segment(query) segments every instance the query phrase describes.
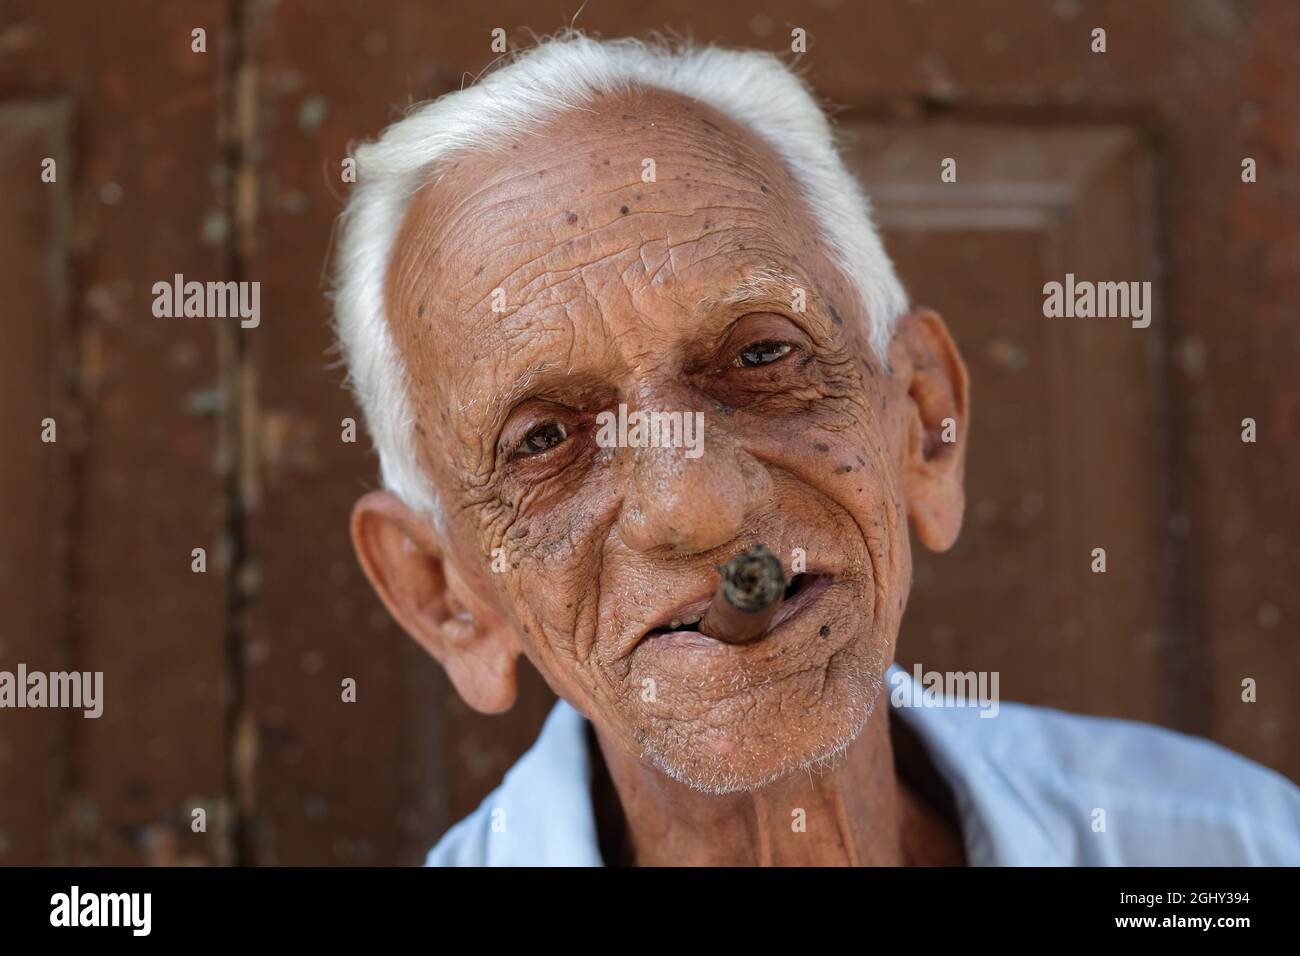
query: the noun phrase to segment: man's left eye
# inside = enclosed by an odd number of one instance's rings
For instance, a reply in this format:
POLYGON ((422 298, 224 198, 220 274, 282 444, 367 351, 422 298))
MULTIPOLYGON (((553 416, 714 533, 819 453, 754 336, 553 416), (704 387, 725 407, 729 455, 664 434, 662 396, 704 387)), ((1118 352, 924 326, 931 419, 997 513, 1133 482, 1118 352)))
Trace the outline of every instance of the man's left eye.
POLYGON ((779 360, 792 351, 793 347, 789 344, 775 341, 764 341, 748 346, 740 351, 734 363, 738 367, 755 367, 772 363, 779 360))
POLYGON ((519 443, 516 447, 516 453, 523 455, 532 455, 541 453, 563 442, 567 436, 567 431, 563 423, 553 422, 539 426, 528 433, 519 443))

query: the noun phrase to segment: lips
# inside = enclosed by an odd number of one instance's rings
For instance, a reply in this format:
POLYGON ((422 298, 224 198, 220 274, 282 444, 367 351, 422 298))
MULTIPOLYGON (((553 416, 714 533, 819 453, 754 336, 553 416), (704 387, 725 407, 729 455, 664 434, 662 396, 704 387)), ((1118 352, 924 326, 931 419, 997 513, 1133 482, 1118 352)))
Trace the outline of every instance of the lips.
MULTIPOLYGON (((675 607, 641 635, 637 645, 647 640, 679 635, 690 635, 691 643, 712 644, 716 645, 722 643, 701 633, 698 628, 699 622, 708 609, 713 597, 711 593, 675 607)), ((783 597, 783 604, 774 617, 768 633, 797 614, 824 592, 833 579, 831 574, 820 571, 811 571, 793 575, 783 597)), ((765 639, 765 635, 755 643, 760 643, 765 639)))

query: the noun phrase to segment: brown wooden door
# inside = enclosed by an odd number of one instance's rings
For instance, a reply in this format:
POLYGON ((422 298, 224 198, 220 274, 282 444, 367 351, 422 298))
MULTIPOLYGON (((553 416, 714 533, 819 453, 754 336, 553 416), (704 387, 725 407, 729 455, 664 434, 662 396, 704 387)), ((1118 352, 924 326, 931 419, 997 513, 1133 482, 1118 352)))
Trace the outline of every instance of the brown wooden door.
MULTIPOLYGON (((322 280, 350 142, 374 135, 408 103, 454 89, 488 64, 494 27, 520 42, 568 23, 575 5, 544 0, 479 3, 208 2, 151 7, 17 0, 0 11, 0 147, 6 299, 0 366, 0 491, 25 504, 0 536, 0 670, 19 662, 105 671, 105 717, 0 712, 0 862, 413 863, 447 825, 472 808, 534 736, 551 698, 534 674, 508 717, 473 716, 382 611, 357 569, 345 532, 350 502, 376 479, 366 442, 341 442, 342 419, 355 416, 331 350, 322 280), (260 327, 152 318, 149 288, 174 275, 262 282, 260 327), (58 417, 58 443, 40 444, 40 419, 58 417), (59 158, 58 183, 40 182, 43 157, 59 158), (207 574, 190 572, 192 548, 207 548, 207 574), (208 53, 192 53, 191 30, 207 29, 208 53), (357 703, 341 702, 340 681, 357 680, 357 703), (209 811, 205 834, 190 829, 195 807, 209 811)), ((891 250, 914 298, 943 312, 972 367, 974 412, 965 535, 951 554, 919 557, 899 658, 935 669, 999 669, 1003 698, 1154 721, 1212 738, 1295 777, 1300 773, 1296 726, 1300 441, 1300 140, 1300 10, 1284 0, 1251 4, 1008 0, 990 4, 688 2, 587 5, 578 24, 610 36, 668 27, 702 40, 788 51, 791 28, 806 29, 808 79, 835 108, 851 162, 875 199, 891 250), (1044 319, 1041 285, 1064 276, 1153 282, 1155 319, 1144 331, 1113 320, 1044 319), (1107 574, 1088 570, 1094 547, 1107 548, 1107 574), (1244 417, 1257 419, 1258 443, 1240 441, 1244 417), (1107 29, 1107 53, 1090 52, 1093 28, 1107 29), (1240 181, 1244 157, 1257 160, 1258 183, 1240 181), (941 159, 956 159, 957 182, 940 182, 941 159), (1258 702, 1241 702, 1242 679, 1258 681, 1258 702)))
POLYGON ((126 9, 110 4, 10 3, 0 10, 0 137, 4 168, 4 288, 0 478, 6 497, 0 548, 0 666, 104 672, 104 714, 95 720, 67 711, 0 711, 0 863, 129 863, 191 859, 217 862, 227 859, 229 688, 227 635, 226 480, 217 424, 223 386, 215 330, 205 322, 158 320, 151 315, 151 285, 178 272, 217 279, 225 270, 226 252, 204 224, 221 215, 221 58, 218 36, 208 57, 189 56, 191 25, 206 24, 219 35, 225 9, 219 2, 126 9), (192 574, 190 554, 199 547, 210 557, 207 574, 192 574), (41 443, 41 419, 55 418, 57 442, 41 443), (195 834, 189 823, 195 806, 207 814, 207 831, 195 834), (56 160, 54 182, 41 179, 45 158, 56 160))

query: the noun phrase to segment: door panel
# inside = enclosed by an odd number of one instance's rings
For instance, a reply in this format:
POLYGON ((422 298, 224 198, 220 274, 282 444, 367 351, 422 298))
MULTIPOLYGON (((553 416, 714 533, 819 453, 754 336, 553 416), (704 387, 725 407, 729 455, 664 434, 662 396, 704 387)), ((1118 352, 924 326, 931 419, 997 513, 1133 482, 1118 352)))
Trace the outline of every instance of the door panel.
MULTIPOLYGON (((20 662, 36 672, 64 670, 67 658, 66 607, 69 596, 63 572, 67 560, 71 449, 77 445, 76 423, 68 415, 60 369, 68 363, 65 305, 69 163, 55 164, 53 182, 42 183, 44 189, 0 189, 0 262, 6 263, 5 310, 35 320, 6 324, 0 367, 0 501, 7 503, 4 534, 0 536, 0 607, 6 611, 0 635, 0 669, 13 674, 20 662), (53 433, 46 432, 45 420, 52 420, 53 433)), ((0 865, 39 865, 56 855, 57 821, 66 778, 66 715, 40 710, 4 711, 0 731, 0 865)), ((39 181, 46 159, 66 156, 70 132, 68 104, 58 99, 0 103, 0 182, 39 181)))
POLYGON ((916 582, 900 641, 899 660, 910 668, 999 671, 1002 698, 1155 721, 1168 718, 1161 639, 1165 600, 1162 588, 1163 462, 1157 434, 1162 323, 1136 329, 1126 318, 1045 318, 1043 284, 1074 274, 1079 281, 1139 281, 1152 276, 1149 162, 1136 132, 1120 127, 1060 129, 984 124, 851 125, 844 130, 849 155, 863 181, 870 184, 879 224, 912 297, 944 315, 970 367, 973 395, 965 529, 950 555, 929 555, 915 542, 916 582), (940 181, 943 160, 956 157, 956 182, 940 181), (1091 571, 1096 548, 1105 550, 1106 573, 1091 571))

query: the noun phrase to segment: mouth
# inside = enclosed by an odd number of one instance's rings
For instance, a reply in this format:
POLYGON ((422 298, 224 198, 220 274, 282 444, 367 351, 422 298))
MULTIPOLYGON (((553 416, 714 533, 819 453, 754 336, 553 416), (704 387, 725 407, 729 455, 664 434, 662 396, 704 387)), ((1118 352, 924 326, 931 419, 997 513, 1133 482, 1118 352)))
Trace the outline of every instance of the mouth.
MULTIPOLYGON (((691 635, 688 640, 714 645, 723 644, 700 631, 699 625, 712 600, 711 594, 676 609, 664 620, 647 631, 641 638, 641 642, 672 635, 691 635)), ((768 629, 769 634, 785 621, 795 616, 819 596, 830 584, 833 578, 829 574, 817 572, 805 572, 792 576, 783 595, 781 606, 775 615, 768 629)), ((765 633, 756 643, 760 643, 767 637, 765 633)))

